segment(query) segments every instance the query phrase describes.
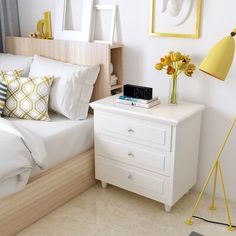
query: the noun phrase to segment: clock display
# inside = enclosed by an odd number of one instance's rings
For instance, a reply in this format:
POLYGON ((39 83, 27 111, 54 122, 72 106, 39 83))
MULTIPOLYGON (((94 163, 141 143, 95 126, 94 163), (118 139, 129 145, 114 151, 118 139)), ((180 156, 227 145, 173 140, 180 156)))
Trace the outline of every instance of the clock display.
POLYGON ((124 85, 124 96, 127 96, 135 98, 144 99, 148 100, 152 99, 152 91, 153 89, 149 87, 145 87, 141 86, 126 84, 128 85, 124 85))

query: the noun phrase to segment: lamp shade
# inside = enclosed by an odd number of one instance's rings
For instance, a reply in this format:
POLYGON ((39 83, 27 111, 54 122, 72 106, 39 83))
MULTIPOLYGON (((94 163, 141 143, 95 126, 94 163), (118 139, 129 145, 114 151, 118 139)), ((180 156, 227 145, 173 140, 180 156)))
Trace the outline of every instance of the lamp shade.
POLYGON ((235 42, 233 37, 231 36, 227 36, 220 41, 213 47, 205 58, 202 62, 199 67, 200 70, 220 80, 224 81, 228 73, 232 63, 234 55, 235 49, 235 42))

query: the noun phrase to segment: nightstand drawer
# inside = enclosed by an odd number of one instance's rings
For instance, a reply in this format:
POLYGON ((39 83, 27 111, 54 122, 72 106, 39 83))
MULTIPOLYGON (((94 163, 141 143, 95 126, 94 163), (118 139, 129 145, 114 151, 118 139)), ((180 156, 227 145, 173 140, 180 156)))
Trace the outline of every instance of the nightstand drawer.
POLYGON ((120 115, 114 115, 109 113, 101 112, 97 117, 97 127, 99 127, 99 131, 115 136, 125 138, 128 140, 150 146, 160 148, 160 149, 170 151, 171 147, 171 130, 172 130, 171 126, 162 124, 156 122, 152 122, 144 120, 140 120, 135 118, 119 116, 120 115))
POLYGON ((165 177, 160 176, 156 174, 137 168, 124 164, 104 158, 98 158, 97 167, 96 171, 101 173, 101 176, 96 176, 104 181, 124 188, 130 190, 132 189, 134 192, 155 197, 161 196, 165 194, 164 192, 165 186, 165 177))
POLYGON ((162 174, 169 176, 170 168, 170 152, 165 152, 155 149, 139 145, 129 142, 124 142, 121 140, 113 138, 103 135, 99 135, 96 140, 97 154, 101 156, 122 162, 150 171, 157 173, 162 174))

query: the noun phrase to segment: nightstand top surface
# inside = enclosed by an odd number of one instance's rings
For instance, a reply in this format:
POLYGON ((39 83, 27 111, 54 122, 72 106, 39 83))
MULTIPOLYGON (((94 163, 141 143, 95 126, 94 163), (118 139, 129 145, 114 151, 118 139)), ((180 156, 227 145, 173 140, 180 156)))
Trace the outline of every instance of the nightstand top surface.
POLYGON ((174 124, 177 124, 190 117, 195 114, 204 110, 204 105, 197 104, 185 102, 181 102, 177 105, 170 105, 165 102, 161 102, 161 104, 155 106, 149 109, 133 106, 122 104, 116 103, 116 98, 122 94, 118 94, 113 96, 107 97, 103 99, 93 102, 90 104, 93 109, 98 110, 106 111, 119 114, 126 114, 133 117, 137 116, 141 116, 146 119, 157 120, 174 124))

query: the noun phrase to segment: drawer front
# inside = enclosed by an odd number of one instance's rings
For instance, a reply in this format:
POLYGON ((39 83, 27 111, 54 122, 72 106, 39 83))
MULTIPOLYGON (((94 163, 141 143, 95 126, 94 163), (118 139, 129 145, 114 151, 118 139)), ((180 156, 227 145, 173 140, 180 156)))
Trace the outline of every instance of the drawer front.
POLYGON ((153 147, 161 148, 159 149, 170 151, 171 147, 171 126, 158 123, 154 122, 145 121, 145 120, 122 116, 110 114, 110 113, 101 112, 96 118, 97 119, 96 123, 100 132, 104 132, 113 135, 122 137, 132 141, 153 147))
POLYGON ((128 142, 122 142, 122 140, 117 139, 113 138, 103 135, 99 135, 96 139, 96 154, 103 157, 109 158, 135 166, 141 168, 157 173, 162 174, 169 176, 170 170, 170 153, 147 147, 128 142))
POLYGON ((167 191, 165 191, 166 185, 166 177, 157 175, 153 173, 129 166, 129 165, 124 164, 104 158, 98 158, 96 165, 96 178, 106 182, 128 190, 137 193, 163 202, 166 199, 167 191))

